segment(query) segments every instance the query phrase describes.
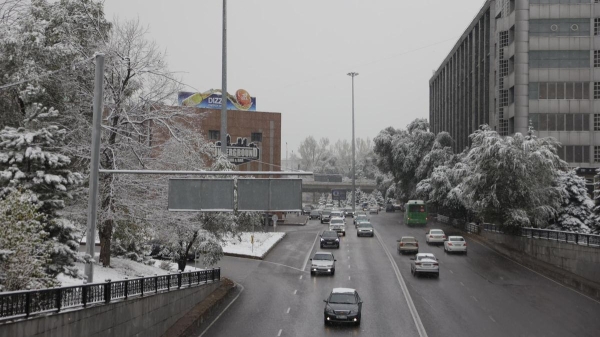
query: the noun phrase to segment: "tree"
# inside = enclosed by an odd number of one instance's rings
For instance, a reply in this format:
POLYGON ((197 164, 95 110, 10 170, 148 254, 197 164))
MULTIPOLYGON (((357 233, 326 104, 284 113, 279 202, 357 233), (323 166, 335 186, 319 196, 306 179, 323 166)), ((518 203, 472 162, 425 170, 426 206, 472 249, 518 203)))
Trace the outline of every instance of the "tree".
POLYGON ((549 219, 554 217, 562 199, 561 191, 557 184, 560 170, 566 169, 566 163, 558 157, 556 149, 559 145, 553 138, 537 138, 531 129, 526 136, 518 133, 511 137, 501 137, 487 125, 484 125, 470 136, 473 145, 463 161, 468 167, 469 173, 455 189, 459 190, 466 207, 486 221, 515 226, 544 225, 549 219))
POLYGON ((595 229, 593 218, 593 209, 594 205, 592 200, 588 197, 585 179, 577 175, 574 169, 565 172, 561 171, 558 178, 558 185, 562 192, 562 202, 558 211, 558 215, 550 226, 551 230, 552 229, 582 233, 589 233, 595 229))
POLYGON ((45 217, 43 213, 38 212, 39 206, 30 201, 35 200, 35 196, 27 193, 16 191, 0 201, 0 291, 13 291, 31 288, 35 289, 53 286, 57 284, 53 275, 48 273, 47 266, 51 257, 53 248, 52 241, 48 239, 49 233, 44 230, 45 217))

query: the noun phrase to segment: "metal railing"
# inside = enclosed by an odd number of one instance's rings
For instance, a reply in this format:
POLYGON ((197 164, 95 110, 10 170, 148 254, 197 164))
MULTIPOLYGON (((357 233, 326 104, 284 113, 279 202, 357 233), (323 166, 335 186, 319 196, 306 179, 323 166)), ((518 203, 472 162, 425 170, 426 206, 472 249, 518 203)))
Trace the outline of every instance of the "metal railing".
POLYGON ((129 279, 113 282, 107 279, 105 283, 95 283, 76 286, 0 293, 0 319, 23 317, 28 317, 32 314, 50 312, 57 312, 69 308, 85 307, 92 304, 107 304, 114 300, 125 300, 131 297, 148 295, 166 291, 176 290, 186 287, 190 287, 220 280, 220 268, 214 268, 200 271, 171 274, 150 277, 129 279))
POLYGON ((583 245, 591 247, 600 247, 600 235, 585 234, 573 232, 551 230, 526 227, 520 227, 508 229, 504 226, 500 226, 492 224, 484 224, 484 230, 499 233, 509 232, 519 236, 531 238, 551 240, 568 243, 583 245))

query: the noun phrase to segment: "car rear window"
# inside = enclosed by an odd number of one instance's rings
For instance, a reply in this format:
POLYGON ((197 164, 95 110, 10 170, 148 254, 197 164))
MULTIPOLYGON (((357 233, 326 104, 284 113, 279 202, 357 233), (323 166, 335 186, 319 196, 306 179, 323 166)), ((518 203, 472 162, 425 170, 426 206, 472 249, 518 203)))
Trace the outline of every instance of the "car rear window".
POLYGON ((450 241, 464 241, 464 238, 450 238, 450 241))
POLYGON ((344 224, 344 220, 340 219, 332 219, 331 222, 331 224, 344 224))
POLYGON ((324 232, 322 236, 325 237, 336 237, 337 239, 338 235, 336 232, 330 231, 326 231, 328 232, 324 232))
POLYGON ((353 294, 339 293, 332 293, 329 301, 330 303, 349 304, 355 304, 356 302, 356 298, 353 294))
POLYGON ((441 230, 431 230, 431 234, 443 234, 445 233, 441 230))
POLYGON ((416 239, 414 238, 402 238, 401 241, 404 242, 416 242, 416 239))
POLYGON ((333 260, 333 258, 331 254, 315 254, 315 257, 314 255, 313 260, 333 260))
POLYGON ((372 225, 370 223, 366 223, 362 222, 364 223, 360 223, 359 222, 358 227, 363 228, 372 228, 372 225))

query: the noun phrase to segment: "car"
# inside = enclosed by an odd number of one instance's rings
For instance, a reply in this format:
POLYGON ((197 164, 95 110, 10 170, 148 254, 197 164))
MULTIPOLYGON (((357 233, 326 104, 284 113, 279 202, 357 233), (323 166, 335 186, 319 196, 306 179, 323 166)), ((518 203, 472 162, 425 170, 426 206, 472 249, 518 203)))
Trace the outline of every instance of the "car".
POLYGON ((405 210, 405 208, 403 204, 393 204, 394 210, 396 211, 400 211, 404 212, 405 210))
POLYGON ((311 207, 313 206, 308 205, 306 206, 304 206, 302 211, 302 215, 309 215, 311 212, 313 208, 311 207))
POLYGON ((321 224, 325 223, 329 223, 331 219, 331 214, 332 210, 328 209, 324 209, 321 213, 321 217, 320 218, 321 224))
POLYGON ((328 252, 316 252, 314 256, 310 260, 312 261, 310 271, 312 276, 319 273, 326 273, 331 275, 335 275, 335 263, 336 259, 335 259, 333 254, 328 252))
POLYGON ((369 221, 369 219, 368 219, 366 214, 361 214, 357 215, 354 219, 354 223, 355 225, 360 221, 369 221))
POLYGON ((311 219, 320 219, 321 215, 321 214, 320 210, 316 209, 314 209, 310 212, 309 217, 311 219))
POLYGON ((435 243, 437 244, 441 243, 442 245, 446 239, 445 233, 440 229, 430 229, 430 230, 426 232, 426 242, 429 244, 435 243))
POLYGON ((411 236, 404 236, 399 240, 397 240, 398 246, 397 244, 397 249, 399 254, 412 253, 418 253, 419 251, 419 247, 418 242, 416 238, 411 236))
POLYGON ((331 323, 347 323, 359 326, 361 322, 362 306, 362 300, 355 289, 349 288, 334 288, 327 299, 324 300, 325 304, 324 313, 324 324, 327 325, 331 323))
POLYGON ((370 223, 370 221, 366 219, 359 219, 355 224, 355 228, 358 228, 359 224, 364 223, 370 223))
POLYGON ((340 241, 338 233, 334 231, 323 231, 320 238, 320 248, 330 247, 334 247, 338 249, 340 248, 340 241))
POLYGON ((345 222, 344 218, 338 217, 332 217, 330 221, 329 228, 330 231, 336 231, 337 233, 341 233, 344 237, 345 235, 345 222))
POLYGON ((411 258, 412 262, 411 263, 411 273, 413 276, 417 276, 420 274, 430 274, 439 277, 439 264, 433 253, 418 253, 415 257, 411 258))
POLYGON ((369 213, 372 214, 378 214, 379 212, 379 208, 374 206, 373 206, 369 208, 369 213))
POLYGON ((331 219, 332 218, 336 217, 345 218, 345 216, 343 212, 344 211, 334 210, 333 210, 330 215, 331 219))
POLYGON ((388 212, 395 212, 396 210, 392 204, 387 204, 385 208, 385 211, 388 212))
POLYGON ((357 236, 368 236, 373 237, 374 235, 374 230, 370 222, 360 222, 357 227, 357 236))
POLYGON ((346 207, 345 209, 344 207, 345 216, 347 217, 349 216, 354 217, 354 212, 352 208, 350 207, 346 207))
POLYGON ((333 204, 329 203, 328 202, 325 206, 325 208, 332 209, 333 208, 333 204))
POLYGON ((448 240, 444 241, 444 251, 448 253, 451 252, 462 252, 467 255, 467 244, 465 240, 462 236, 448 236, 448 240))

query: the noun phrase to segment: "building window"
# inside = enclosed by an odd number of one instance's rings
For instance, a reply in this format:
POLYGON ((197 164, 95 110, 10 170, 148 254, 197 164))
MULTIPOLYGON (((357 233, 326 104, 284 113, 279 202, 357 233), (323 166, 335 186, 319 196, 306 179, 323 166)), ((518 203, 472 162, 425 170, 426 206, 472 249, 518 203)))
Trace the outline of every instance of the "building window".
POLYGON ((600 67, 600 50, 594 50, 594 67, 600 67))
POLYGON ((589 68, 590 64, 590 56, 589 51, 583 50, 544 50, 540 51, 529 51, 529 60, 530 68, 589 68))
POLYGON ((209 139, 212 140, 220 140, 220 131, 218 130, 209 130, 209 139))
POLYGON ((600 99, 600 82, 594 82, 594 99, 600 99))
POLYGON ((594 162, 599 163, 600 161, 600 146, 594 146, 594 162))
MULTIPOLYGON (((534 129, 540 131, 590 131, 590 127, 589 114, 551 114, 543 113, 541 114, 530 114, 530 122, 534 129)), ((598 126, 600 129, 600 120, 598 126)))
POLYGON ((600 18, 595 18, 594 21, 594 35, 598 36, 599 34, 600 36, 600 18))
POLYGON ((251 136, 251 141, 254 142, 262 142, 262 133, 252 133, 251 136))
POLYGON ((594 131, 600 131, 600 114, 594 114, 594 131))
POLYGON ((590 93, 590 87, 589 82, 551 82, 547 83, 543 82, 537 83, 533 82, 529 84, 529 95, 530 99, 589 99, 590 93))

